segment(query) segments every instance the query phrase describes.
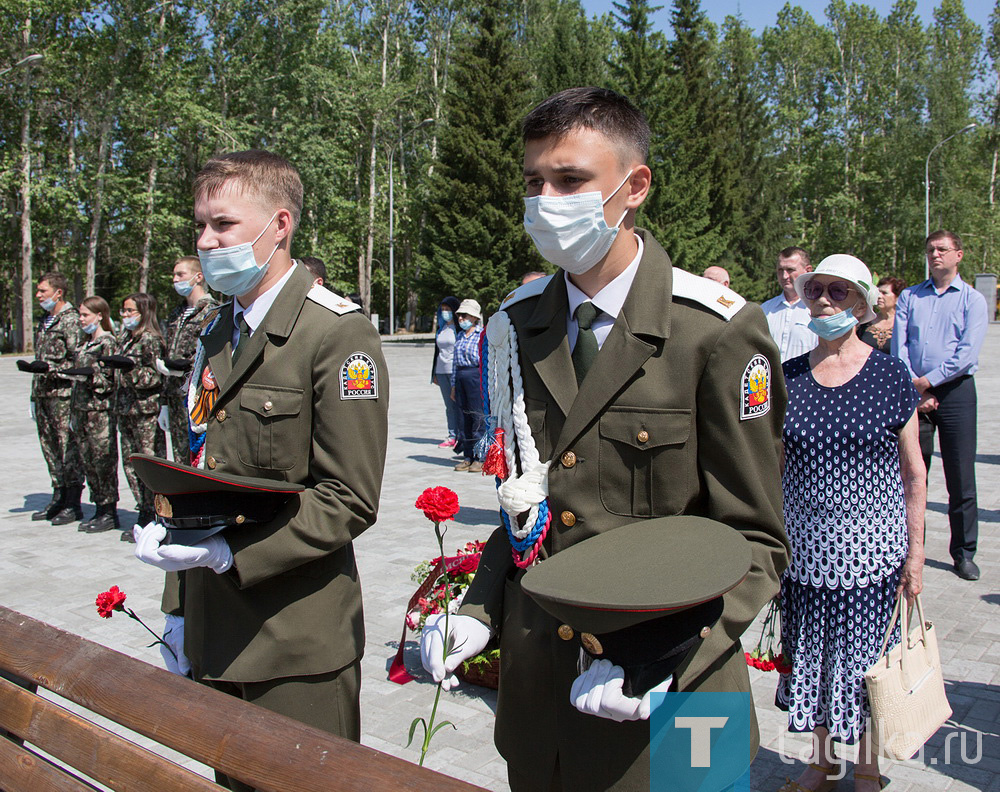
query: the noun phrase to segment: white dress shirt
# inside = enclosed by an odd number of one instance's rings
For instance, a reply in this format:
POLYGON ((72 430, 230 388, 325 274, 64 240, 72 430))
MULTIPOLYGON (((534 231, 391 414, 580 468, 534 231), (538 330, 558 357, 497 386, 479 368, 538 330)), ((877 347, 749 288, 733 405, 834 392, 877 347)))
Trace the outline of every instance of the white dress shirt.
POLYGON ((762 303, 761 307, 766 317, 770 333, 779 350, 781 362, 805 354, 817 346, 818 338, 814 332, 807 327, 811 317, 810 312, 803 299, 799 299, 793 303, 787 302, 782 293, 762 303))
POLYGON ((242 307, 238 300, 234 298, 232 346, 235 351, 239 335, 239 315, 244 315, 252 336, 265 317, 275 300, 297 266, 294 263, 287 273, 277 282, 265 292, 261 294, 246 308, 242 307))
POLYGON ((591 301, 599 311, 590 328, 595 332, 599 350, 608 336, 627 297, 635 277, 644 249, 642 239, 635 235, 638 246, 637 254, 627 268, 592 298, 588 296, 573 284, 568 275, 564 271, 568 300, 567 334, 571 352, 574 349, 579 330, 575 315, 577 307, 585 301, 591 301))

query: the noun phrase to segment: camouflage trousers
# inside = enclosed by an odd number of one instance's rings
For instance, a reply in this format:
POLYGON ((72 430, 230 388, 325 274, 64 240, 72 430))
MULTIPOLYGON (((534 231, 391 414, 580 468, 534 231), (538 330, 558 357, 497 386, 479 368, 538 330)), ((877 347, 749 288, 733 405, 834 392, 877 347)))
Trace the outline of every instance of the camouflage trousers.
POLYGON ((174 459, 179 464, 190 465, 189 418, 186 395, 169 392, 167 397, 167 401, 170 433, 174 459))
POLYGON ((138 509, 153 514, 153 493, 142 483, 129 460, 132 454, 151 454, 165 459, 166 454, 166 440, 163 431, 159 428, 156 415, 127 414, 118 417, 118 428, 121 446, 123 468, 138 509))
POLYGON ((53 489, 61 487, 80 486, 83 482, 83 470, 76 439, 70 425, 71 415, 71 397, 40 397, 35 402, 37 428, 41 449, 49 470, 53 489))
POLYGON ((74 410, 74 430, 79 442, 79 448, 92 502, 96 505, 103 505, 117 503, 119 497, 118 488, 118 454, 116 430, 113 413, 107 410, 74 410))

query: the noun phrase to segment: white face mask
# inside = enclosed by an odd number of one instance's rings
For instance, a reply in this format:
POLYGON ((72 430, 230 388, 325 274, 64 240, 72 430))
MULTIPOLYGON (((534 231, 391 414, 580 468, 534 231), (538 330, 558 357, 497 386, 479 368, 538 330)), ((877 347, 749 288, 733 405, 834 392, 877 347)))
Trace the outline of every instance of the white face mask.
POLYGON ((267 230, 277 214, 276 212, 253 241, 211 250, 197 250, 202 267, 203 276, 210 287, 226 295, 233 296, 244 295, 260 283, 266 273, 268 265, 278 247, 277 243, 264 264, 258 264, 252 247, 267 230))
POLYGON ((534 196, 525 198, 524 226, 539 252, 547 261, 573 274, 580 275, 591 269, 606 255, 617 235, 621 223, 627 214, 627 209, 614 226, 608 226, 604 216, 604 206, 628 181, 633 171, 629 171, 617 188, 605 199, 600 190, 564 196, 534 196))

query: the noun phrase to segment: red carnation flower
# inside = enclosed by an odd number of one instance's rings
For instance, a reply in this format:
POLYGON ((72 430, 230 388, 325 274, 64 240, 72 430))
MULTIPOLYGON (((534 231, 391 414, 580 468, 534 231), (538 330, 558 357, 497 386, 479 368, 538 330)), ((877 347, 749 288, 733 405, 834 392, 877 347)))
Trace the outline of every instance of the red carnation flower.
POLYGON ((124 603, 126 599, 126 595, 116 586, 112 586, 109 590, 98 595, 96 599, 96 604, 99 616, 106 618, 111 618, 115 610, 124 611, 124 603))
POLYGON ((457 494, 445 487, 433 487, 425 490, 418 498, 415 504, 416 508, 422 511, 429 520, 436 523, 444 522, 453 518, 460 509, 457 494))

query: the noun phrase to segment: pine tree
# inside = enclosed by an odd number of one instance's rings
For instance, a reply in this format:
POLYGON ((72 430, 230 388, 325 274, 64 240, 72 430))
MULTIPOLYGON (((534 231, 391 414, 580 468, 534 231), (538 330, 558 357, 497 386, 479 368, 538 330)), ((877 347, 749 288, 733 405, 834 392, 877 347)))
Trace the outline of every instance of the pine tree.
POLYGON ((449 123, 440 140, 440 157, 429 188, 427 227, 421 262, 423 292, 438 300, 446 294, 479 300, 486 316, 496 307, 524 271, 538 268, 538 259, 523 228, 523 178, 521 174, 522 151, 519 124, 528 107, 526 71, 512 45, 513 25, 509 9, 486 2, 474 11, 472 37, 457 50, 452 64, 451 85, 445 104, 449 123))

